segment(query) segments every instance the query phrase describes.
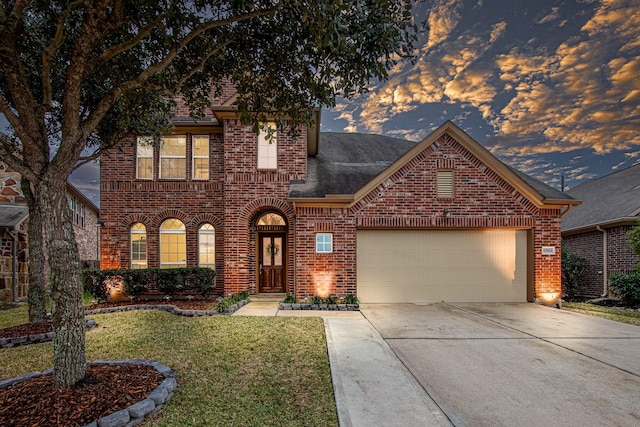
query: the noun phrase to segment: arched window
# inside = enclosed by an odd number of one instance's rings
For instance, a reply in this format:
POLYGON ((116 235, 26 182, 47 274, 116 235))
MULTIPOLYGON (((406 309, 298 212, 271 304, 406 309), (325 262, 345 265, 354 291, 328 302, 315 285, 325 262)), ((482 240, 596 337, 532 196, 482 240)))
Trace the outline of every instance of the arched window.
POLYGON ((258 219, 257 226, 285 226, 286 222, 282 216, 276 213, 265 213, 258 219))
POLYGON ((186 233, 184 223, 177 219, 173 218, 164 221, 160 227, 160 268, 178 268, 186 266, 186 233))
POLYGON ((214 226, 208 223, 205 223, 200 226, 198 230, 199 258, 199 266, 208 268, 215 269, 215 230, 214 226))
POLYGON ((147 242, 146 227, 141 223, 136 223, 131 226, 130 235, 131 263, 131 269, 143 269, 147 268, 147 242))

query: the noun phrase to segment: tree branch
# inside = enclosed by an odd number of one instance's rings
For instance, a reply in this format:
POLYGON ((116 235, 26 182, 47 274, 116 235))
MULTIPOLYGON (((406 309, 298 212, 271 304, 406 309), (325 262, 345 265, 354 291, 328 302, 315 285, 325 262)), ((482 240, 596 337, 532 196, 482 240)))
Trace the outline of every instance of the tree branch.
POLYGON ((84 0, 76 0, 68 5, 67 7, 60 15, 57 22, 55 35, 51 42, 44 51, 42 55, 42 63, 43 67, 42 72, 42 78, 43 96, 42 105, 43 111, 48 111, 52 103, 52 93, 50 77, 51 59, 53 54, 62 44, 64 40, 65 21, 70 12, 84 3, 84 0))

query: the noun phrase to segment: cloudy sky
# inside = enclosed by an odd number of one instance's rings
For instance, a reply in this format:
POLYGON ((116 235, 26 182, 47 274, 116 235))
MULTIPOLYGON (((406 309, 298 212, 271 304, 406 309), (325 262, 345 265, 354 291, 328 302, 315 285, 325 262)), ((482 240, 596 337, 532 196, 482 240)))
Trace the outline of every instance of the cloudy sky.
POLYGON ((339 103, 333 111, 323 111, 322 130, 378 133, 414 140, 421 140, 446 120, 453 121, 505 162, 559 189, 561 175, 565 174, 565 186, 571 187, 586 179, 605 175, 640 161, 640 0, 572 0, 556 1, 534 0, 435 0, 417 4, 413 15, 420 20, 427 20, 429 29, 417 46, 417 62, 398 64, 387 82, 371 85, 369 94, 356 100, 339 103))
MULTIPOLYGON (((640 162, 640 0, 432 0, 417 3, 413 12, 417 22, 426 21, 429 28, 416 47, 416 63, 400 63, 391 71, 389 81, 371 85, 369 93, 354 100, 339 102, 335 109, 323 111, 321 130, 383 134, 418 141, 447 120, 453 121, 505 162, 559 189, 562 174, 568 189, 587 179, 605 175, 640 162)), ((91 164, 73 174, 71 181, 98 203, 97 165, 91 164)))

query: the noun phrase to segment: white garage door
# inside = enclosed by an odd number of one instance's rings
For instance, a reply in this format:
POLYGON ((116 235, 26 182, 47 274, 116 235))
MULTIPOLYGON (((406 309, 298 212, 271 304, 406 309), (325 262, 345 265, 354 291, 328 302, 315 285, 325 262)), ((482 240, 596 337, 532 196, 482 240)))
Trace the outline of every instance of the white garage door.
POLYGON ((359 300, 364 303, 403 302, 527 302, 527 230, 485 230, 481 231, 453 230, 358 230, 357 235, 357 289, 359 300))

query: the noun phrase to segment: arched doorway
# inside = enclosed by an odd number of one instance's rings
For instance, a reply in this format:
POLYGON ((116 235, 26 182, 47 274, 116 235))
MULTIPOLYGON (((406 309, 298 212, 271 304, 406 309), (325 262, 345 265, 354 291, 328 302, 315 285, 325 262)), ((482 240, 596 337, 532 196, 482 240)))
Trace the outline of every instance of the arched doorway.
POLYGON ((258 264, 257 277, 257 285, 258 293, 285 293, 287 288, 286 277, 287 279, 287 268, 286 264, 287 256, 287 225, 283 216, 275 212, 266 212, 259 216, 256 223, 257 237, 256 249, 257 253, 256 259, 258 264))

